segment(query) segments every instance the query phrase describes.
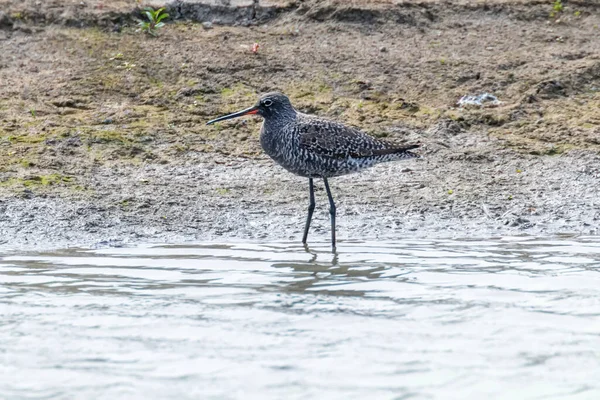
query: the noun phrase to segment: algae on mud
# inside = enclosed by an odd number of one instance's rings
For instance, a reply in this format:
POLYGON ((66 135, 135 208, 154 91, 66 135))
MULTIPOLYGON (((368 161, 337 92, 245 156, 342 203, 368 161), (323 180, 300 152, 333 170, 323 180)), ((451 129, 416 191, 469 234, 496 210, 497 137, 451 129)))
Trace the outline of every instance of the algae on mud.
MULTIPOLYGON (((369 11, 359 15, 339 3, 287 9, 272 20, 247 26, 217 26, 207 30, 197 22, 177 21, 166 25, 157 39, 140 35, 126 19, 94 24, 96 11, 86 16, 85 27, 77 28, 32 18, 15 21, 0 30, 0 53, 12 55, 0 60, 0 209, 0 231, 14 243, 25 243, 32 234, 44 243, 46 219, 23 222, 22 215, 49 207, 56 218, 72 221, 56 231, 54 237, 77 237, 67 231, 79 231, 88 243, 110 237, 251 237, 295 235, 296 224, 281 225, 275 217, 261 229, 262 217, 276 211, 288 215, 304 209, 303 187, 285 177, 262 154, 258 141, 259 120, 251 119, 205 128, 208 118, 252 104, 259 93, 274 90, 284 91, 301 110, 340 120, 376 135, 399 141, 420 141, 424 146, 424 160, 415 164, 384 167, 371 173, 332 182, 347 198, 339 211, 369 215, 374 221, 361 220, 347 229, 348 234, 384 235, 470 234, 468 226, 479 225, 479 233, 594 232, 597 228, 598 153, 600 149, 600 16, 594 5, 567 5, 559 20, 549 17, 547 5, 498 0, 469 6, 433 1, 414 6, 359 1, 352 6, 369 11), (497 108, 461 109, 455 103, 463 94, 491 92, 503 102, 497 108), (35 177, 68 176, 74 181, 35 185, 35 177), (131 198, 125 211, 119 206, 123 197, 131 198), (253 42, 261 43, 257 54, 249 50, 253 42), (83 218, 84 224, 74 224, 74 218, 83 218), (514 177, 515 169, 526 171, 514 177)), ((30 15, 11 0, 8 9, 30 15)))

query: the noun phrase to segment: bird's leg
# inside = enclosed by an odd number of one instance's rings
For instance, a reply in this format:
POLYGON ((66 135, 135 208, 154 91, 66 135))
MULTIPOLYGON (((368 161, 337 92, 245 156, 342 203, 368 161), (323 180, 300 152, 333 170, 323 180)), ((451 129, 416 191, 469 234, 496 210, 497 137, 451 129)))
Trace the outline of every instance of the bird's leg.
POLYGON ((331 235, 332 249, 335 250, 336 248, 336 234, 335 230, 336 208, 330 189, 327 178, 323 178, 330 206, 329 210, 331 219, 331 235))
POLYGON ((304 233, 302 241, 305 245, 307 242, 307 238, 312 217, 315 207, 315 198, 314 193, 313 178, 309 178, 309 199, 308 214, 305 226, 304 233))

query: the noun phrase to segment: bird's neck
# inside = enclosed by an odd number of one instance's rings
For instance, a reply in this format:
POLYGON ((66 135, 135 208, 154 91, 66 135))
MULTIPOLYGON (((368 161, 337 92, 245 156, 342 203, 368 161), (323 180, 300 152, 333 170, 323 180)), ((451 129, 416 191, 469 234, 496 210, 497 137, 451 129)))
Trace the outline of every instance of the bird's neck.
POLYGON ((297 114, 296 110, 292 109, 290 110, 284 110, 277 113, 268 117, 264 121, 264 126, 270 130, 276 131, 281 129, 287 125, 291 123, 295 122, 298 114, 297 114))

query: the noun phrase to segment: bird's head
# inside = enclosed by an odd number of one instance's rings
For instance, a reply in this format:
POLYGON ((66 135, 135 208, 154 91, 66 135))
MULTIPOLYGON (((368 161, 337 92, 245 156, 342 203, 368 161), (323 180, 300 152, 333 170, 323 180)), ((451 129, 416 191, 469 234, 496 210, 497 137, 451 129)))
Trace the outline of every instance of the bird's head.
POLYGON ((281 117, 286 117, 291 115, 295 115, 295 110, 287 96, 278 92, 271 92, 261 96, 257 103, 253 106, 243 110, 217 118, 207 122, 207 126, 213 123, 246 115, 259 115, 266 119, 281 117))

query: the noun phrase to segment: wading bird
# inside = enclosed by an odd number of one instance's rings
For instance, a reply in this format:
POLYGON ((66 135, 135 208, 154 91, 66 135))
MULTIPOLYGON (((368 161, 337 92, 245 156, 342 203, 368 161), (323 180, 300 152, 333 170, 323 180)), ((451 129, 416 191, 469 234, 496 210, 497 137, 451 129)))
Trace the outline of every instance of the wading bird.
POLYGON ((377 139, 356 129, 337 122, 301 113, 295 110, 287 96, 281 93, 274 92, 263 95, 255 105, 246 109, 211 120, 207 125, 221 121, 246 115, 258 115, 264 118, 260 136, 260 143, 265 152, 277 163, 290 172, 309 179, 309 204, 302 242, 306 244, 310 225, 315 205, 313 178, 323 178, 330 206, 331 228, 331 243, 334 250, 336 245, 336 234, 335 230, 336 208, 327 179, 333 177, 360 171, 379 163, 419 157, 411 151, 420 145, 400 145, 377 139))

